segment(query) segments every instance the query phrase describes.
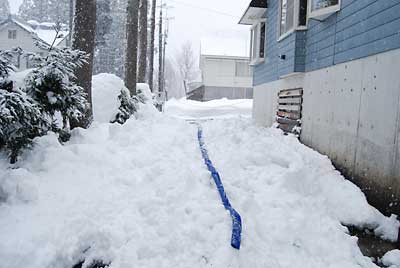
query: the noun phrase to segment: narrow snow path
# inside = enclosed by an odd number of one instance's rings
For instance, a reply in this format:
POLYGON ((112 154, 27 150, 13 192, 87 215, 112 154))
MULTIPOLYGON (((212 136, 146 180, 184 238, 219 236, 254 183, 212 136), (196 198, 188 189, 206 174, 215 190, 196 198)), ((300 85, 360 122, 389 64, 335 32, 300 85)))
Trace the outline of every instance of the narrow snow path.
POLYGON ((203 124, 204 138, 210 157, 219 171, 231 202, 242 216, 243 224, 242 250, 238 251, 230 247, 231 219, 221 202, 214 184, 201 157, 197 139, 197 127, 184 121, 157 114, 130 121, 123 126, 98 123, 88 130, 75 131, 72 141, 62 147, 53 135, 39 139, 34 150, 24 156, 19 169, 9 169, 5 160, 0 160, 0 184, 9 195, 8 202, 0 205, 0 268, 26 267, 35 268, 69 268, 81 258, 86 257, 87 261, 98 259, 111 263, 111 268, 230 267, 318 268, 325 267, 337 268, 376 267, 368 258, 362 256, 356 244, 356 239, 349 236, 341 223, 378 228, 376 232, 393 240, 397 235, 397 221, 385 217, 369 206, 360 190, 342 178, 333 168, 328 159, 298 143, 296 139, 283 136, 278 130, 255 127, 249 119, 214 120, 203 124))

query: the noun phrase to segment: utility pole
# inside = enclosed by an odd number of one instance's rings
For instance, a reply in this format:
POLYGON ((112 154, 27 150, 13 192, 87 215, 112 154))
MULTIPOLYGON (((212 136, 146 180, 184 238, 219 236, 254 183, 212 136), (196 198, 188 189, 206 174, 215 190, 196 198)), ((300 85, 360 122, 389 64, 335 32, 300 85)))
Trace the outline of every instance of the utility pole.
POLYGON ((160 9, 159 28, 159 46, 158 50, 159 54, 159 66, 158 85, 158 90, 159 92, 163 92, 163 4, 162 0, 161 1, 160 9))
POLYGON ((165 77, 166 63, 165 65, 166 57, 166 48, 168 43, 169 29, 169 21, 174 18, 170 18, 167 16, 168 14, 168 7, 166 7, 166 16, 165 21, 166 21, 164 31, 164 37, 163 56, 163 88, 165 92, 165 97, 167 101, 168 99, 168 93, 165 86, 165 77))
POLYGON ((166 49, 168 36, 169 32, 169 28, 168 26, 169 22, 172 18, 167 17, 169 6, 166 5, 166 3, 161 3, 160 10, 159 32, 159 92, 163 92, 168 93, 166 92, 165 83, 165 73, 166 49), (163 8, 167 9, 165 13, 166 17, 164 19, 163 15, 163 8), (164 27, 165 25, 164 30, 163 29, 163 25, 164 27))
POLYGON ((156 11, 156 6, 157 2, 156 0, 152 0, 151 15, 151 27, 150 36, 149 57, 149 73, 148 82, 152 91, 155 91, 154 84, 154 58, 155 54, 154 51, 155 43, 155 39, 156 11))

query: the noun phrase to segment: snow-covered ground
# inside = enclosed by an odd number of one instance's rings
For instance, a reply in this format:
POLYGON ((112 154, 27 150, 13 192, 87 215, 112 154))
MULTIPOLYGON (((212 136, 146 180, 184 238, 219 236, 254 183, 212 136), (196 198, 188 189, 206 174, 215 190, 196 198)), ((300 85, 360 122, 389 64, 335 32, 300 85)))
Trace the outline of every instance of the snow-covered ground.
MULTIPOLYGON (((243 237, 240 251, 230 248, 231 218, 221 203, 218 193, 203 162, 198 146, 196 125, 179 118, 227 117, 216 104, 207 110, 204 105, 181 100, 167 106, 167 114, 160 114, 151 106, 143 105, 136 119, 131 119, 124 126, 107 124, 107 114, 102 114, 89 130, 75 130, 70 142, 61 147, 54 135, 39 138, 33 150, 24 155, 17 168, 11 168, 5 159, 0 159, 0 184, 8 196, 7 202, 0 204, 0 268, 69 268, 83 257, 89 262, 95 258, 111 263, 111 268, 152 267, 210 267, 225 268, 229 267, 325 268, 368 268, 377 267, 369 258, 362 256, 355 237, 351 237, 340 223, 375 229, 376 234, 391 240, 396 240, 399 223, 393 218, 385 217, 369 205, 361 191, 335 171, 328 158, 300 144, 296 138, 285 136, 278 130, 255 126, 250 119, 239 115, 202 122, 204 138, 210 157, 219 170, 231 203, 242 216, 243 226, 243 237), (192 109, 193 103, 202 109, 192 109)), ((97 93, 113 85, 117 78, 109 75, 96 77, 94 97, 100 107, 113 110, 114 93, 97 93)), ((384 263, 393 268, 400 266, 399 251, 393 251, 385 256, 384 263)))
POLYGON ((233 100, 226 99, 214 100, 206 102, 200 102, 189 100, 183 99, 178 100, 174 99, 168 101, 165 106, 165 113, 171 116, 183 119, 205 119, 228 118, 236 117, 240 116, 250 118, 252 113, 252 109, 253 101, 249 99, 245 99, 233 100))

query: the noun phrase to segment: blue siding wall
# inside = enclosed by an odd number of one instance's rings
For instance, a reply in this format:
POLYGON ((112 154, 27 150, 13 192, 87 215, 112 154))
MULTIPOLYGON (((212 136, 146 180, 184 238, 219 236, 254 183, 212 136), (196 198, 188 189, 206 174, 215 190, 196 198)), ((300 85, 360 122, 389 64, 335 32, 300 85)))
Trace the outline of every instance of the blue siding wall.
POLYGON ((324 21, 309 20, 307 30, 294 33, 282 41, 277 42, 279 0, 271 0, 267 13, 267 57, 265 63, 255 67, 254 76, 254 84, 257 85, 277 80, 283 75, 293 72, 312 71, 344 62, 369 56, 390 50, 400 48, 400 0, 342 0, 341 10, 324 21), (287 59, 283 61, 278 58, 279 54, 286 54, 287 59))
POLYGON ((304 71, 305 67, 305 52, 304 48, 306 35, 305 32, 299 31, 292 34, 278 42, 278 22, 279 0, 271 0, 268 2, 267 19, 266 46, 266 54, 265 63, 255 66, 254 71, 254 84, 257 85, 267 82, 277 80, 281 76, 298 71, 304 71), (285 55, 286 59, 282 60, 278 57, 281 55, 285 55))

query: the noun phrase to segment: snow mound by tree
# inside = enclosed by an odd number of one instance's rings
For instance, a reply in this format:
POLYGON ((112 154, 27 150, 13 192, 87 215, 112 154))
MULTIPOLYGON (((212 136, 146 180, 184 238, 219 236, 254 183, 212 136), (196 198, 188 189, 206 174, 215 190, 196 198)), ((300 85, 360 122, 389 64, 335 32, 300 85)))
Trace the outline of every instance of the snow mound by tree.
POLYGON ((183 98, 178 100, 174 99, 169 100, 165 105, 165 113, 172 116, 184 119, 201 119, 224 118, 229 118, 241 116, 246 117, 251 117, 252 111, 253 100, 248 99, 230 100, 225 98, 206 102, 201 102, 189 100, 183 98))
POLYGON ((104 73, 93 76, 92 85, 93 111, 94 121, 102 123, 108 123, 113 117, 117 112, 120 105, 118 100, 118 96, 123 88, 125 87, 123 80, 116 76, 112 74, 106 74, 104 73))
POLYGON ((146 99, 147 100, 152 100, 153 98, 153 93, 152 95, 151 90, 148 84, 144 83, 137 83, 137 89, 138 93, 142 94, 146 99))
MULTIPOLYGON (((93 76, 93 87, 92 91, 93 99, 93 113, 94 121, 98 123, 109 123, 114 117, 118 110, 120 103, 118 99, 118 95, 120 94, 122 89, 126 89, 124 81, 116 75, 103 73, 93 76)), ((148 113, 152 113, 156 112, 156 111, 152 104, 152 94, 148 84, 138 83, 137 86, 138 93, 140 93, 145 99, 146 105, 140 104, 141 109, 145 109, 148 113)), ((141 114, 147 114, 145 112, 141 114)))

